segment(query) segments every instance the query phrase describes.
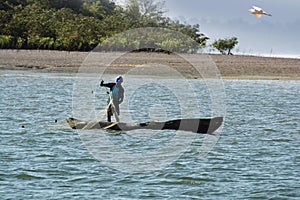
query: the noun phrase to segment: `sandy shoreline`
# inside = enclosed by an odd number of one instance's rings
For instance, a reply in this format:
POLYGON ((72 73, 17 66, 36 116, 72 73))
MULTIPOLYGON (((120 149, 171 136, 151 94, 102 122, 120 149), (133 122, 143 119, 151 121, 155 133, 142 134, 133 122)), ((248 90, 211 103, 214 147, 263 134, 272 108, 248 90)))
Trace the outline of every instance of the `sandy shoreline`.
MULTIPOLYGON (((212 60, 219 70, 223 79, 268 79, 291 80, 300 80, 300 59, 267 57, 247 56, 236 55, 232 56, 224 55, 209 55, 212 60)), ((0 50, 0 70, 27 70, 41 72, 73 73, 77 73, 80 66, 85 62, 90 52, 74 52, 58 51, 36 50, 0 50)), ((190 63, 175 54, 151 53, 127 53, 112 62, 109 68, 110 73, 121 74, 133 68, 137 65, 152 63, 157 63, 172 67, 184 76, 188 78, 201 78, 190 63)))

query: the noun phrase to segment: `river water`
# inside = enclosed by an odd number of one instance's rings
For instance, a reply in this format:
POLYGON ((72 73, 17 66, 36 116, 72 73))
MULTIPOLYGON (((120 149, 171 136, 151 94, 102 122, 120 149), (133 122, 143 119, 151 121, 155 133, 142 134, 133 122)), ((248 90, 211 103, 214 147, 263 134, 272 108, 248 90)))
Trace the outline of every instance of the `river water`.
MULTIPOLYGON (((115 157, 110 157, 109 162, 101 160, 101 150, 95 153, 86 142, 88 133, 81 133, 71 129, 65 124, 65 118, 77 114, 74 110, 74 77, 70 75, 5 71, 0 71, 0 78, 0 116, 0 199, 199 199, 300 199, 300 153, 300 81, 254 80, 248 81, 224 80, 224 88, 226 95, 226 116, 218 141, 206 156, 200 156, 199 150, 205 137, 204 135, 193 135, 193 141, 187 144, 179 154, 166 162, 162 154, 158 159, 149 161, 146 156, 148 151, 155 152, 152 148, 172 142, 174 131, 148 131, 146 136, 139 131, 120 134, 100 131, 104 138, 108 139, 115 146, 128 152, 132 150, 134 154, 121 154, 126 156, 139 155, 138 162, 124 164, 124 169, 115 157), (148 168, 144 171, 139 171, 138 163, 148 168), (156 163, 166 163, 162 167, 156 163), (115 161, 119 165, 112 165, 115 161)), ((168 89, 149 84, 134 91, 131 96, 125 96, 130 103, 121 105, 121 110, 124 120, 139 121, 146 121, 150 119, 165 120, 182 116, 182 112, 187 115, 208 117, 213 114, 202 80, 191 80, 191 85, 199 85, 197 100, 186 103, 186 105, 200 106, 196 109, 186 108, 190 112, 174 110, 180 102, 180 98, 172 98, 172 93, 165 93, 168 89)), ((99 101, 95 109, 101 113, 106 103, 105 89, 89 90, 99 101)), ((130 89, 130 85, 124 82, 125 91, 130 89)), ((94 143, 101 144, 100 138, 95 138, 94 143)))

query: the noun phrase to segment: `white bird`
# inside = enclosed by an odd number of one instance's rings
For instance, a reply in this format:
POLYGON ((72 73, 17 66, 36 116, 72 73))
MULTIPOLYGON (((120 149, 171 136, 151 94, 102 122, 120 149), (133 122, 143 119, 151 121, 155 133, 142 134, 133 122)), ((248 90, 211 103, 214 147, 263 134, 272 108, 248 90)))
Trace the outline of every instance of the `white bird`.
POLYGON ((259 7, 255 6, 253 6, 253 8, 248 10, 251 14, 255 15, 256 18, 260 18, 262 15, 273 16, 271 14, 267 13, 259 7))

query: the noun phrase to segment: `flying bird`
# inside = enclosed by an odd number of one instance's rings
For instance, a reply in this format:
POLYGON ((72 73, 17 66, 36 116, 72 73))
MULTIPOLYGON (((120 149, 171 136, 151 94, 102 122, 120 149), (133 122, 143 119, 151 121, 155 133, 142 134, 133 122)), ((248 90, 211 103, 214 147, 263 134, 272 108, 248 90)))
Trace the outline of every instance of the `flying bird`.
POLYGON ((255 15, 256 18, 260 18, 262 15, 273 16, 271 14, 267 13, 259 7, 255 6, 253 6, 252 9, 247 10, 252 14, 255 15))

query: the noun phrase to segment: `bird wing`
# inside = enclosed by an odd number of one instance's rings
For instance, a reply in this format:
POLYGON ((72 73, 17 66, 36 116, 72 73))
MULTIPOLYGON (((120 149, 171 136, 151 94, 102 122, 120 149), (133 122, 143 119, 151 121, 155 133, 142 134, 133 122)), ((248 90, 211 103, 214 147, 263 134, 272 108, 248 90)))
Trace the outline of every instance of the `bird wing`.
POLYGON ((253 13, 254 9, 248 9, 248 12, 253 13))
POLYGON ((253 10, 254 9, 258 11, 262 11, 263 10, 259 7, 255 6, 253 6, 253 10))

